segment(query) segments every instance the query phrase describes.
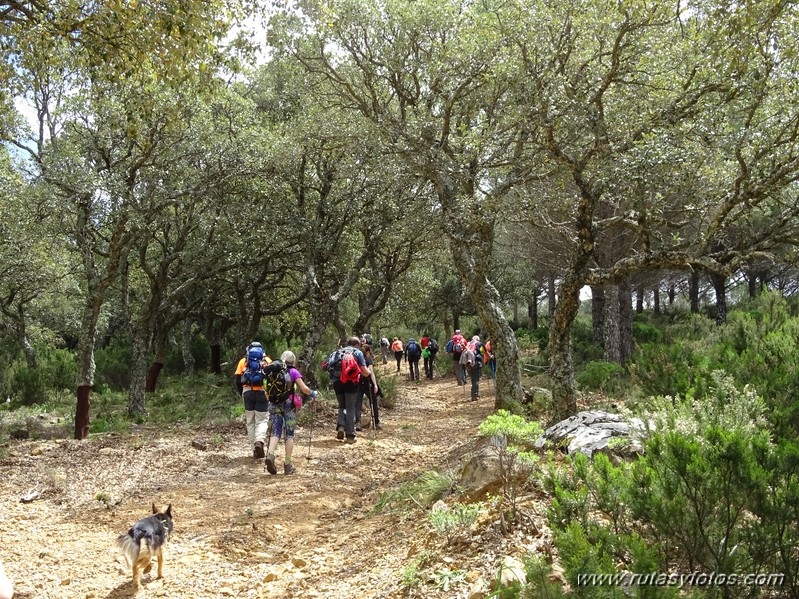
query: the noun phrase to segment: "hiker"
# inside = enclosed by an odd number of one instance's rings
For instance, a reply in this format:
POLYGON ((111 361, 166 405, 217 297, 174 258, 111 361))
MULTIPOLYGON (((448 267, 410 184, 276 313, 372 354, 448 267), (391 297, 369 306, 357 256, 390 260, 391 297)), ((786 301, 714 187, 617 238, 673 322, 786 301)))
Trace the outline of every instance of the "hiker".
POLYGON ((381 353, 382 357, 382 361, 384 365, 388 363, 388 358, 390 347, 390 342, 385 336, 381 338, 380 343, 381 353))
POLYGON ((347 346, 335 350, 325 361, 324 365, 330 378, 338 403, 338 415, 336 427, 336 436, 340 441, 346 437, 346 443, 356 443, 355 424, 357 394, 361 376, 369 378, 371 373, 367 367, 364 356, 360 348, 360 340, 356 335, 349 339, 347 346))
POLYGON ((451 354, 453 363, 453 370, 458 386, 462 386, 466 384, 466 379, 464 369, 460 363, 461 355, 466 346, 466 340, 461 334, 460 329, 456 329, 453 336, 448 343, 446 349, 447 353, 451 354))
POLYGON ((432 379, 433 375, 434 361, 439 349, 437 341, 433 338, 430 338, 427 346, 423 352, 424 368, 427 379, 432 379), (427 356, 425 356, 425 352, 427 352, 427 356))
POLYGON ((247 346, 245 355, 238 363, 235 373, 241 387, 245 413, 245 421, 248 440, 253 449, 253 458, 260 459, 265 457, 264 446, 269 421, 268 404, 263 384, 263 367, 270 363, 271 359, 265 353, 260 342, 254 341, 247 346))
POLYGON ((356 410, 355 431, 362 431, 361 416, 363 409, 363 399, 365 395, 370 403, 370 408, 374 424, 376 428, 380 428, 375 399, 378 393, 378 387, 373 367, 372 347, 366 343, 362 348, 366 365, 370 373, 369 377, 361 376, 357 395, 356 406, 356 410))
POLYGON ((496 359, 494 354, 492 350, 491 341, 489 338, 484 344, 486 362, 490 367, 490 376, 493 381, 495 379, 496 371, 496 359))
POLYGON ((471 381, 471 400, 476 401, 480 399, 479 394, 479 383, 486 354, 484 345, 480 340, 479 336, 475 335, 472 340, 467 343, 462 355, 460 362, 463 366, 470 377, 471 381))
POLYGON ((403 356, 403 343, 401 339, 395 336, 391 346, 391 348, 395 357, 397 365, 397 373, 400 373, 400 369, 403 356))
POLYGON ((284 475, 295 473, 295 468, 292 462, 292 455, 296 422, 296 412, 302 405, 302 396, 294 393, 295 385, 302 394, 309 395, 312 399, 317 396, 317 392, 309 388, 303 380, 302 375, 295 367, 296 357, 294 353, 288 350, 281 354, 280 360, 286 366, 291 382, 290 388, 292 392, 287 398, 277 402, 269 401, 271 432, 265 463, 267 471, 273 475, 277 473, 275 465, 275 452, 281 436, 285 430, 284 475))
POLYGON ((422 350, 421 348, 414 338, 410 338, 405 349, 405 357, 406 361, 409 365, 409 373, 411 381, 420 381, 419 366, 419 361, 422 356, 422 350))

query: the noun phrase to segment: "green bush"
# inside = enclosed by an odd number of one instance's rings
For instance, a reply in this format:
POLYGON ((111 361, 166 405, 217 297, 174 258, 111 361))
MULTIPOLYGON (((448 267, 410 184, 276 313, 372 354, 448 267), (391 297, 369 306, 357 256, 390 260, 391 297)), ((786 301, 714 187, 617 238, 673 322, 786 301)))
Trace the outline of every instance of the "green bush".
MULTIPOLYGON (((772 572, 785 574, 779 597, 799 597, 798 567, 793 552, 799 544, 799 518, 795 506, 799 504, 799 442, 773 441, 762 413, 765 407, 748 390, 737 391, 729 376, 714 372, 706 401, 662 398, 661 411, 653 416, 658 431, 646 439, 644 455, 635 462, 614 466, 606 455, 596 453, 593 460, 578 454, 568 468, 549 466, 542 482, 552 496, 548 517, 560 560, 575 597, 647 597, 674 597, 680 590, 675 587, 634 586, 623 589, 581 587, 577 584, 581 574, 631 572, 714 572, 719 573, 772 572)), ((772 595, 775 589, 738 586, 703 587, 701 597, 732 599, 772 595)))
POLYGON ((130 365, 132 357, 132 351, 130 343, 126 338, 114 339, 107 347, 96 349, 95 354, 95 362, 96 366, 95 377, 95 384, 100 388, 106 385, 113 390, 123 390, 128 388, 130 380, 130 365))
POLYGON ((660 343, 663 338, 663 332, 658 327, 645 323, 635 321, 632 326, 633 339, 639 343, 660 343))
POLYGON ((590 361, 577 374, 576 379, 577 383, 583 388, 589 390, 605 392, 615 392, 621 390, 622 387, 621 382, 626 372, 623 366, 616 363, 603 361, 590 361))

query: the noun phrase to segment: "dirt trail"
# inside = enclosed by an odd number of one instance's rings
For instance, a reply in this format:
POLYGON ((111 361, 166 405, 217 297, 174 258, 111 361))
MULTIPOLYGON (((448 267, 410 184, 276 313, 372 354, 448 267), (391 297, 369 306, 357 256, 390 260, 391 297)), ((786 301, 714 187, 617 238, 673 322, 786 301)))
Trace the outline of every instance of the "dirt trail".
MULTIPOLYGON (((0 555, 17 587, 18 599, 80 598, 109 599, 131 596, 130 574, 113 542, 134 520, 149 514, 150 503, 174 505, 175 532, 166 553, 164 581, 145 574, 140 597, 194 598, 239 597, 407 597, 401 585, 402 571, 421 548, 435 548, 449 568, 476 571, 490 579, 494 570, 473 544, 455 553, 430 533, 425 519, 368 513, 381 493, 427 470, 458 465, 461 456, 474 447, 478 423, 492 410, 494 399, 485 383, 481 401, 470 402, 450 378, 413 385, 402 379, 396 409, 381 411, 382 431, 363 431, 353 446, 335 440, 332 393, 323 399, 331 406, 317 419, 308 461, 309 428, 297 428, 296 475, 282 475, 282 444, 278 450, 278 475, 271 476, 249 455, 243 424, 213 429, 142 429, 132 436, 104 435, 82 443, 71 440, 17 442, 0 465, 0 555), (40 500, 22 504, 19 497, 36 488, 46 491, 40 500), (206 452, 192 448, 191 441, 199 436, 210 443, 206 452)), ((423 596, 456 597, 466 592, 439 592, 427 585, 423 596)))

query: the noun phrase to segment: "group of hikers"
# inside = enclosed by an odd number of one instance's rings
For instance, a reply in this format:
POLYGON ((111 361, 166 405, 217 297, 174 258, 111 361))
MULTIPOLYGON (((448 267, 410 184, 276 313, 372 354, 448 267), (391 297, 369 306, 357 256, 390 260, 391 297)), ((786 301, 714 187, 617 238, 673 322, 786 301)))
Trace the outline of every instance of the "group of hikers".
POLYGON ((400 337, 394 337, 390 343, 387 337, 381 338, 381 350, 384 364, 388 363, 389 351, 393 352, 397 366, 397 373, 401 373, 401 366, 403 359, 408 364, 410 381, 420 381, 419 361, 423 359, 423 368, 427 379, 432 379, 434 363, 439 347, 436 340, 425 334, 418 343, 413 337, 409 339, 407 345, 404 346, 403 341, 400 337))
MULTIPOLYGON (((302 395, 310 396, 312 402, 319 394, 308 386, 296 366, 296 355, 290 350, 284 351, 278 360, 272 360, 258 341, 247 346, 245 355, 239 360, 234 375, 235 383, 244 403, 247 436, 255 459, 264 459, 265 467, 270 474, 277 474, 276 451, 281 437, 285 436, 284 474, 292 474, 296 471, 292 459, 298 410, 303 404, 302 395)), ((364 397, 369 401, 370 425, 376 429, 382 429, 379 419, 379 398, 382 394, 375 375, 371 335, 351 336, 343 346, 342 342, 323 362, 338 403, 336 438, 350 444, 356 443, 356 433, 364 429, 361 421, 364 397)), ((476 334, 468 342, 457 329, 444 350, 452 357, 454 375, 459 386, 465 386, 467 373, 471 380, 471 400, 479 400, 479 384, 484 364, 491 364, 491 378, 496 370, 489 340, 484 344, 476 334)), ((418 342, 411 337, 405 346, 401 338, 394 337, 392 343, 384 336, 380 341, 383 364, 388 364, 389 351, 393 351, 399 374, 403 358, 408 364, 411 381, 420 381, 419 361, 423 360, 426 379, 433 379, 434 363, 439 350, 438 342, 426 334, 418 342)))

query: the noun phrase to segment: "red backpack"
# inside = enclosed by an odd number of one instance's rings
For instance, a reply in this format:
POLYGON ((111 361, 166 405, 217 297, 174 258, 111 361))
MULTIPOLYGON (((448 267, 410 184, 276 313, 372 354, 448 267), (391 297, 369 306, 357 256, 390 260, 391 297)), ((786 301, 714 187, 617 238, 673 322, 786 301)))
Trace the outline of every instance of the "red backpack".
POLYGON ((360 382, 361 372, 360 366, 352 353, 348 352, 344 352, 341 361, 341 374, 339 380, 343 383, 347 383, 349 382, 356 383, 360 382))

